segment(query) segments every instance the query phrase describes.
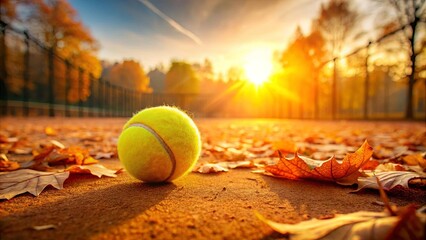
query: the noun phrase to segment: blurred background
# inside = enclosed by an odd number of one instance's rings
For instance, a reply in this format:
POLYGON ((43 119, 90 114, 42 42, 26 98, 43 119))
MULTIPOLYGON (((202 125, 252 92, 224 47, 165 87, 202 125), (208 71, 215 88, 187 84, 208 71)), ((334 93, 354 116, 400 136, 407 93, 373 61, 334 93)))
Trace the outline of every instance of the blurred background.
POLYGON ((166 104, 179 106, 196 117, 243 118, 344 119, 393 119, 426 120, 426 0, 206 0, 1 0, 0 11, 0 103, 2 116, 128 117, 142 108, 166 104))

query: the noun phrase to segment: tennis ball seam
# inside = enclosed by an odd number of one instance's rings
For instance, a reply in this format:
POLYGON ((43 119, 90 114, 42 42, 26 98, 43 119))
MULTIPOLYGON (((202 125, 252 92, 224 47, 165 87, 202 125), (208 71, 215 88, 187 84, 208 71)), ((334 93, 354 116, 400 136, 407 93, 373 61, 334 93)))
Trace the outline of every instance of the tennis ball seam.
POLYGON ((176 168, 176 159, 173 152, 166 142, 164 140, 154 129, 147 125, 142 123, 132 123, 125 129, 127 129, 131 127, 139 127, 143 128, 152 134, 162 146, 166 151, 172 164, 172 168, 170 173, 164 181, 169 181, 172 176, 174 175, 176 168))

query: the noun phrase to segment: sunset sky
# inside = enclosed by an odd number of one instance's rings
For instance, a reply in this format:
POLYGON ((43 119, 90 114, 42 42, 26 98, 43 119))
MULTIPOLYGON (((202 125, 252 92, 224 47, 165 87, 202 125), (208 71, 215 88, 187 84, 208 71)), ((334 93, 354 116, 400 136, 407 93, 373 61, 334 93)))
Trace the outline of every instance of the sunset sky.
MULTIPOLYGON (((122 0, 70 0, 71 5, 77 10, 82 21, 90 30, 101 46, 99 54, 100 58, 112 61, 119 61, 125 58, 135 59, 142 63, 146 71, 160 63, 167 66, 172 59, 183 60, 191 62, 201 62, 208 57, 212 62, 216 72, 225 72, 230 66, 242 66, 253 59, 266 60, 272 57, 272 53, 276 50, 283 50, 299 24, 306 33, 309 29, 311 21, 318 13, 321 3, 327 1, 315 0, 269 0, 265 1, 253 0, 122 0)), ((366 8, 365 4, 366 0, 357 0, 358 7, 366 8)))

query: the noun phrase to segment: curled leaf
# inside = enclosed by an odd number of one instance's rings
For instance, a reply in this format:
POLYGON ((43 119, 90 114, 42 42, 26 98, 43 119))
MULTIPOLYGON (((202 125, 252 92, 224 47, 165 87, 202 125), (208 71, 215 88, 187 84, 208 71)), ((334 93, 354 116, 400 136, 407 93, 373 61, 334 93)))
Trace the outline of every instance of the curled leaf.
POLYGON ((362 177, 358 178, 358 188, 353 192, 357 192, 365 188, 376 189, 380 188, 377 182, 376 176, 382 185, 384 190, 390 190, 395 187, 399 185, 406 188, 409 188, 409 181, 416 178, 425 179, 425 178, 418 174, 413 172, 403 171, 388 171, 386 172, 375 172, 377 173, 370 172, 366 172, 367 177, 362 177))

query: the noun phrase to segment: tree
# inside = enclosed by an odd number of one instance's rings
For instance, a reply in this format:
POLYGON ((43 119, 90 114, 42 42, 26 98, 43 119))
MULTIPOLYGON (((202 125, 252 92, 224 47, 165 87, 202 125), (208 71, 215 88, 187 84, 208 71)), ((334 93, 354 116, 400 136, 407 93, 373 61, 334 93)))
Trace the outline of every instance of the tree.
POLYGON ((343 47, 348 41, 360 36, 362 32, 359 30, 361 15, 351 4, 353 2, 346 0, 331 0, 326 4, 322 4, 318 17, 313 25, 314 29, 320 32, 325 40, 327 53, 329 58, 334 60, 334 71, 332 85, 332 118, 335 118, 338 104, 337 97, 337 76, 336 59, 342 55, 343 47))
POLYGON ((2 0, 0 6, 0 19, 4 21, 11 21, 16 19, 17 18, 16 9, 17 4, 17 0, 2 0))
MULTIPOLYGON (((324 47, 325 42, 320 32, 319 32, 314 29, 305 37, 299 26, 294 33, 294 39, 282 53, 280 61, 284 68, 288 77, 290 77, 292 81, 292 86, 294 86, 294 91, 298 91, 300 96, 300 100, 304 99, 306 102, 306 98, 311 97, 314 103, 314 117, 318 118, 319 102, 319 94, 318 87, 319 89, 318 79, 320 70, 324 63, 325 52, 324 47), (305 92, 308 86, 312 86, 312 96, 306 96, 305 92)), ((300 102, 301 109, 301 115, 303 110, 302 102, 300 102)))
POLYGON ((231 83, 243 80, 245 78, 245 74, 243 69, 242 68, 233 66, 228 69, 227 76, 228 82, 232 82, 231 83))
POLYGON ((200 89, 200 82, 199 78, 194 70, 192 65, 188 63, 181 61, 172 61, 171 67, 167 73, 165 79, 165 90, 167 93, 171 93, 192 94, 199 93, 200 89))
POLYGON ((7 109, 7 94, 9 90, 8 85, 7 78, 6 61, 6 50, 5 27, 6 21, 11 21, 17 18, 16 11, 16 0, 1 0, 0 9, 0 18, 1 24, 0 29, 1 33, 0 34, 0 100, 4 102, 1 108, 1 114, 5 116, 7 109))
POLYGON ((384 27, 394 26, 397 29, 405 26, 405 30, 401 35, 402 49, 406 49, 407 55, 409 59, 406 66, 410 69, 409 73, 402 77, 408 80, 407 96, 405 117, 408 119, 414 119, 414 114, 413 108, 414 106, 414 97, 413 93, 415 84, 421 79, 419 77, 420 71, 424 71, 424 65, 419 67, 419 58, 420 54, 425 54, 425 38, 424 34, 422 41, 419 34, 420 30, 425 28, 426 16, 426 0, 383 0, 385 6, 384 11, 393 11, 393 18, 384 27))
MULTIPOLYGON (((49 50, 49 55, 57 55, 71 63, 75 67, 72 71, 80 71, 85 75, 80 78, 84 81, 80 84, 78 74, 71 74, 70 84, 68 95, 68 101, 73 102, 84 101, 91 95, 90 90, 91 79, 89 75, 96 79, 101 75, 101 66, 96 54, 98 48, 98 44, 89 31, 80 20, 76 11, 66 0, 34 0, 32 1, 23 1, 22 6, 25 10, 25 14, 22 14, 22 21, 32 35, 39 39, 41 39, 43 43, 49 50)), ((53 63, 54 80, 49 80, 49 85, 54 84, 53 88, 56 93, 62 91, 64 83, 63 82, 65 78, 59 78, 55 76, 66 76, 65 67, 58 67, 58 64, 53 63)), ((39 61, 40 68, 50 72, 47 68, 52 64, 47 64, 43 61, 39 61)), ((56 96, 62 96, 65 94, 56 94, 56 96)))
POLYGON ((314 31, 319 31, 325 40, 327 49, 330 57, 333 58, 339 57, 342 52, 343 47, 351 37, 355 36, 360 34, 358 26, 359 26, 361 15, 358 11, 353 8, 350 1, 346 0, 331 0, 326 4, 322 3, 318 18, 314 21, 313 25, 314 31))
POLYGON ((152 90, 149 85, 150 85, 150 80, 145 73, 143 68, 138 61, 131 60, 125 60, 121 63, 117 63, 108 68, 105 69, 103 77, 108 81, 113 84, 128 89, 132 89, 136 90, 140 92, 152 92, 152 90))
POLYGON ((165 78, 165 71, 164 73, 162 67, 158 66, 157 67, 149 72, 148 72, 147 76, 149 77, 150 81, 150 85, 154 93, 160 93, 164 92, 165 78))

